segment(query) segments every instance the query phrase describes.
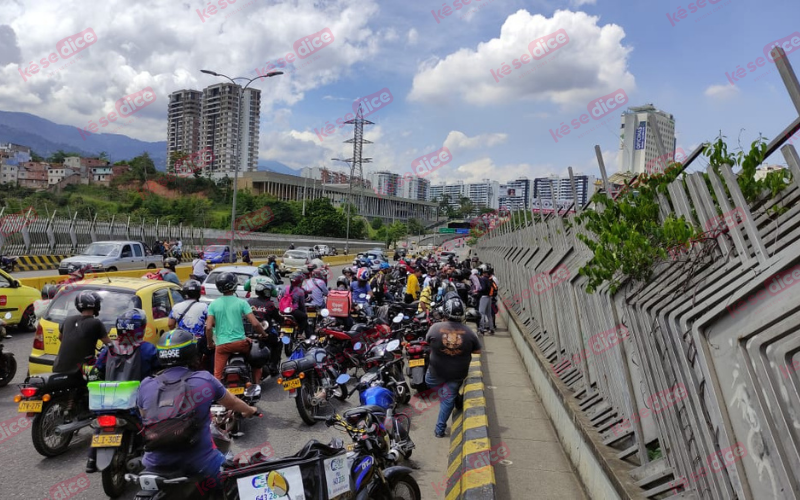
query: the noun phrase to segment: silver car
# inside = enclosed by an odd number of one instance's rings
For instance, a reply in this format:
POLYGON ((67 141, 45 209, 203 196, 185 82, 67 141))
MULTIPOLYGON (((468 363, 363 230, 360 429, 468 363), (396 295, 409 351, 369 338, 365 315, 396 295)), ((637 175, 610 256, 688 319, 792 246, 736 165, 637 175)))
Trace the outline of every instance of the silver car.
POLYGON ((308 264, 310 264, 314 256, 313 252, 309 249, 295 249, 286 251, 283 256, 281 268, 282 273, 285 275, 298 271, 305 271, 308 264))
POLYGON ((216 268, 210 273, 202 284, 201 293, 201 302, 209 303, 223 295, 218 291, 216 284, 217 278, 223 273, 230 272, 236 275, 238 282, 236 296, 245 299, 248 293, 244 290, 245 283, 254 276, 258 275, 258 268, 254 266, 223 266, 216 268))

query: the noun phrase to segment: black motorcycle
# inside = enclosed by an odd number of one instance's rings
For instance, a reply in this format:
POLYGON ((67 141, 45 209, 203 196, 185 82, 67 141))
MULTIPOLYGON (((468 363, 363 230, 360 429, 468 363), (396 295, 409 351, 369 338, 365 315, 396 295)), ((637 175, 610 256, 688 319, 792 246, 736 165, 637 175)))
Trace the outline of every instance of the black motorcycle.
POLYGON ((91 382, 89 386, 90 396, 90 408, 96 416, 91 425, 96 431, 92 438, 91 447, 97 449, 96 462, 97 470, 102 472, 102 485, 105 493, 111 498, 117 498, 123 494, 126 486, 125 474, 129 472, 136 473, 143 469, 142 460, 144 452, 144 441, 142 431, 142 423, 137 412, 131 411, 136 405, 136 396, 140 382, 91 382))
MULTIPOLYGON (((342 401, 348 398, 348 390, 346 385, 350 378, 348 374, 344 374, 334 359, 324 348, 318 347, 317 336, 312 336, 295 347, 289 359, 281 364, 281 377, 276 381, 295 398, 296 406, 301 419, 309 426, 316 424, 315 418, 321 405, 325 404, 332 396, 342 401)), ((283 337, 284 342, 289 341, 288 337, 283 337)))
POLYGON ((418 392, 426 390, 427 386, 425 379, 429 362, 430 349, 429 344, 420 338, 406 342, 405 348, 407 363, 406 374, 411 381, 411 388, 418 392))
POLYGON ((33 417, 32 428, 32 441, 37 452, 46 457, 54 457, 66 452, 73 437, 80 429, 91 424, 93 417, 88 405, 89 401, 88 382, 97 378, 87 366, 69 373, 56 373, 31 376, 20 386, 20 395, 15 397, 15 402, 19 403, 18 411, 26 413, 28 417, 33 417))
MULTIPOLYGON (((3 340, 6 336, 6 322, 0 319, 0 387, 3 387, 9 384, 16 374, 17 364, 13 353, 3 353, 3 340)), ((7 312, 4 317, 8 321, 11 317, 11 313, 7 312)))
POLYGON ((366 362, 366 373, 360 380, 358 388, 360 392, 370 387, 375 380, 382 386, 391 391, 394 399, 399 404, 408 404, 411 398, 411 390, 403 374, 402 366, 404 359, 398 348, 400 344, 399 340, 383 340, 376 343, 368 350, 366 362))
MULTIPOLYGON (((261 392, 260 385, 254 383, 252 360, 249 351, 235 353, 230 356, 223 371, 222 383, 228 392, 242 400, 249 406, 254 406, 256 402, 260 400, 261 392)), ((266 357, 269 358, 269 350, 266 344, 266 339, 258 337, 249 321, 245 320, 244 324, 246 335, 254 344, 251 349, 256 348, 267 351, 266 357)), ((237 414, 224 429, 234 437, 242 437, 241 429, 242 419, 237 414)))

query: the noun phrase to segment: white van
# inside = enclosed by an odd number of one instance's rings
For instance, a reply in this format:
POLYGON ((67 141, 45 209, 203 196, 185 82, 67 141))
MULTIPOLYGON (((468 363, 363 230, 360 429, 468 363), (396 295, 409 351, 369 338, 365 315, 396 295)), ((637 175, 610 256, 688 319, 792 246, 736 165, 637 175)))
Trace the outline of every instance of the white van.
POLYGON ((327 256, 331 254, 330 248, 326 245, 316 245, 312 248, 316 251, 318 255, 323 256, 327 256))

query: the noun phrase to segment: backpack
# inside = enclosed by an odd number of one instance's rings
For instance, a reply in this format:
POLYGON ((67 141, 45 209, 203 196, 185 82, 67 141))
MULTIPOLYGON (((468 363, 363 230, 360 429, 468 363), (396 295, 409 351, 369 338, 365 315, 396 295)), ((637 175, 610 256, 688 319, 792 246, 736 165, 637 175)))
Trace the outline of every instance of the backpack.
POLYGON ((495 281, 490 279, 488 294, 489 297, 493 297, 497 296, 498 291, 498 287, 496 282, 495 281))
POLYGON ((167 382, 159 376, 154 377, 158 383, 158 392, 155 402, 151 402, 151 407, 140 408, 144 427, 143 434, 145 442, 145 451, 173 451, 177 449, 190 448, 196 445, 200 441, 202 425, 197 415, 197 405, 187 380, 193 375, 194 371, 188 371, 179 380, 172 382, 167 382))
POLYGON ((293 304, 292 295, 292 291, 293 289, 291 285, 286 288, 283 295, 279 301, 279 310, 282 314, 288 307, 292 312, 296 309, 293 304))
POLYGON ((106 360, 105 377, 105 381, 140 381, 142 377, 141 351, 137 347, 132 353, 126 354, 118 354, 108 351, 106 360))
POLYGON ((163 282, 164 278, 162 274, 158 272, 154 273, 150 272, 143 276, 143 279, 161 280, 163 282))

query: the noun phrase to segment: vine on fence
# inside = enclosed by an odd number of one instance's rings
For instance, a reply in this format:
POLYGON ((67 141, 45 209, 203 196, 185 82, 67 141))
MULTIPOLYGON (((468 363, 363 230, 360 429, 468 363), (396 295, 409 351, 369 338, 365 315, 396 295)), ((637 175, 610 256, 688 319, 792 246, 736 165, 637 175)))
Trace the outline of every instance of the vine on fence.
MULTIPOLYGON (((654 264, 667 258, 667 250, 674 247, 688 247, 691 240, 703 234, 702 229, 682 217, 677 217, 672 212, 661 222, 658 199, 658 193, 664 194, 669 199, 667 186, 684 173, 681 164, 673 161, 663 173, 652 175, 640 174, 631 188, 624 191, 614 200, 601 191, 592 197, 596 210, 585 211, 575 219, 578 224, 582 224, 593 235, 577 234, 593 253, 593 257, 578 271, 589 278, 586 288, 590 294, 604 283, 608 283, 611 293, 616 292, 624 278, 647 282, 651 278, 654 264)), ((734 168, 740 167, 737 182, 747 202, 751 204, 764 195, 765 190, 769 190, 768 196, 774 197, 786 187, 786 173, 778 171, 770 173, 760 180, 755 179, 756 168, 762 164, 768 147, 762 137, 752 143, 749 152, 729 153, 721 135, 716 142, 706 146, 704 153, 713 169, 718 173, 720 165, 727 164, 734 168)), ((708 176, 704 174, 709 184, 708 176)))

